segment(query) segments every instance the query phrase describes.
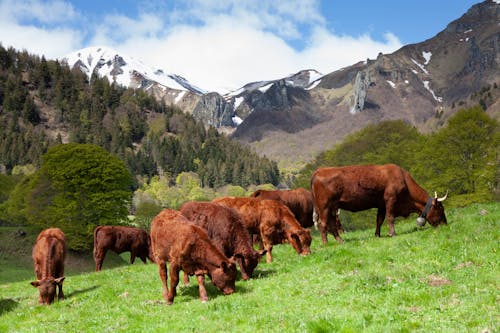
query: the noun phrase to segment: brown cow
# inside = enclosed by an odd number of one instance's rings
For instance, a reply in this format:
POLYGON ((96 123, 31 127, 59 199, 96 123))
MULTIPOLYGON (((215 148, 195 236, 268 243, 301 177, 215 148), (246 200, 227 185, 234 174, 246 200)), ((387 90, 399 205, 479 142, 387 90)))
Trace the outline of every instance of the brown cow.
POLYGON ((311 192, 302 188, 291 190, 263 190, 261 189, 254 192, 251 196, 262 199, 278 200, 287 206, 293 213, 295 217, 302 227, 309 228, 314 225, 313 218, 313 200, 311 192))
POLYGON ((62 287, 64 279, 64 265, 66 253, 66 241, 64 233, 58 228, 50 228, 42 231, 38 236, 34 245, 32 255, 34 262, 34 267, 37 280, 30 283, 39 289, 39 304, 51 304, 55 297, 57 287, 58 291, 58 300, 64 299, 62 287))
POLYGON ((176 294, 176 290, 179 280, 179 271, 181 270, 190 275, 196 275, 199 286, 200 298, 202 302, 208 301, 207 293, 204 284, 205 273, 209 276, 215 286, 226 295, 235 292, 236 267, 210 240, 205 230, 193 224, 179 212, 171 209, 163 209, 153 220, 151 226, 151 245, 155 261, 158 265, 163 287, 163 296, 168 305, 172 304, 176 294), (170 279, 170 291, 167 286, 167 272, 166 265, 169 261, 170 279))
POLYGON ((318 168, 311 177, 311 185, 315 206, 319 214, 320 228, 323 243, 327 243, 327 229, 331 228, 334 236, 338 242, 342 242, 333 219, 338 208, 355 212, 373 208, 378 208, 375 236, 380 237, 380 228, 387 214, 390 236, 394 236, 394 218, 400 216, 406 217, 415 212, 420 214, 418 223, 424 225, 426 219, 432 225, 446 224, 446 218, 442 201, 446 200, 447 194, 442 198, 437 198, 437 193, 433 199, 418 185, 407 171, 394 164, 385 165, 368 165, 318 168))
POLYGON ((133 264, 136 257, 138 257, 145 263, 147 258, 154 262, 150 247, 150 237, 146 230, 138 228, 126 226, 99 226, 94 229, 94 248, 93 252, 95 263, 96 263, 95 270, 100 271, 107 251, 110 250, 118 254, 125 252, 130 251, 130 263, 133 264))
POLYGON ((288 207, 276 200, 259 199, 250 197, 223 197, 212 200, 215 202, 236 209, 240 214, 246 228, 251 235, 259 235, 267 252, 266 257, 267 264, 272 262, 272 248, 274 244, 280 244, 288 241, 298 254, 305 255, 310 253, 311 236, 309 230, 301 227, 288 207))
POLYGON ((258 252, 254 250, 251 240, 250 235, 244 226, 241 218, 237 211, 231 208, 211 202, 197 202, 191 201, 182 205, 180 212, 191 222, 201 227, 207 232, 209 237, 217 248, 223 252, 229 259, 233 258, 239 264, 243 280, 249 279, 252 276, 253 272, 265 250, 258 252))

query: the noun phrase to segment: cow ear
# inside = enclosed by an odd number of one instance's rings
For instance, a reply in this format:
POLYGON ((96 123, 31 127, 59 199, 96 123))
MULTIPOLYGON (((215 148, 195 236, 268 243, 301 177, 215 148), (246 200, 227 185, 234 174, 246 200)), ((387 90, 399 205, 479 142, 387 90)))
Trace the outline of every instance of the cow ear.
POLYGON ((40 284, 38 280, 36 281, 30 282, 31 285, 36 288, 36 286, 37 288, 40 284))
POLYGON ((55 281, 57 285, 61 285, 63 282, 65 278, 66 277, 61 277, 54 280, 55 281))
POLYGON ((267 251, 268 250, 265 249, 257 251, 259 255, 260 257, 261 255, 261 257, 267 253, 267 251))

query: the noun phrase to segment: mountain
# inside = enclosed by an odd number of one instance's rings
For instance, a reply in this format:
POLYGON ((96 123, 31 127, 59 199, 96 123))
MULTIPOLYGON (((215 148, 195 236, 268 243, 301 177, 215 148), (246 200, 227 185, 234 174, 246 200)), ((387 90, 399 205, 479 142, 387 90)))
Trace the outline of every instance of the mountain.
POLYGON ((420 43, 405 46, 391 54, 379 54, 377 58, 364 61, 324 75, 310 68, 280 79, 248 83, 239 89, 224 95, 213 92, 208 93, 192 85, 184 78, 158 70, 154 70, 137 61, 106 48, 91 48, 78 51, 66 58, 70 66, 77 66, 89 75, 95 72, 123 85, 143 89, 158 99, 177 106, 200 120, 206 125, 211 125, 235 139, 253 146, 257 152, 279 161, 281 167, 296 168, 311 160, 320 152, 331 148, 348 134, 370 124, 393 119, 403 119, 425 133, 444 125, 447 118, 459 109, 480 103, 492 116, 500 119, 500 91, 497 86, 500 82, 500 24, 500 6, 498 1, 487 0, 471 7, 462 17, 452 22, 441 32, 434 37, 420 43))
POLYGON ((302 87, 290 84, 286 80, 278 80, 253 90, 254 84, 242 94, 235 97, 235 112, 243 121, 232 134, 233 138, 250 144, 261 154, 272 157, 280 162, 281 167, 297 167, 310 160, 320 152, 331 148, 345 136, 370 124, 393 119, 403 119, 423 132, 428 132, 444 125, 447 118, 461 108, 480 103, 492 116, 500 120, 500 68, 500 4, 490 0, 472 6, 463 16, 452 22, 441 32, 434 37, 423 42, 405 46, 391 54, 379 54, 377 58, 367 60, 325 75, 302 87))

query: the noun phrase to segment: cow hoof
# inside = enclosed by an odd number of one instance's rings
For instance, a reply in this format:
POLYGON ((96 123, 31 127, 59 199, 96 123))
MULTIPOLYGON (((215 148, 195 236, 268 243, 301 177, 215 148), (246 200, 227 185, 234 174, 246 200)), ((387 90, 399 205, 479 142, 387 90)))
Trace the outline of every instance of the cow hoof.
POLYGON ((339 237, 336 237, 336 241, 340 244, 344 243, 343 239, 339 237))
POLYGON ((173 301, 168 301, 165 303, 169 306, 173 304, 173 301))

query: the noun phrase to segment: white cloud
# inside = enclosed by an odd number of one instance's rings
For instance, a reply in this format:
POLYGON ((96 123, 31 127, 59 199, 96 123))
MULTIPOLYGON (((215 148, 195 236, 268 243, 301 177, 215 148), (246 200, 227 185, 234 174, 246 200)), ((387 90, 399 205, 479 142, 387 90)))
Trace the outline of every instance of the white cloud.
MULTIPOLYGON (((184 2, 169 12, 139 12, 135 18, 117 14, 101 17, 98 23, 85 28, 90 31, 80 31, 68 24, 41 26, 23 24, 20 9, 31 3, 33 9, 30 15, 40 21, 41 13, 52 8, 54 13, 67 11, 74 19, 79 16, 70 5, 61 1, 41 2, 34 0, 16 1, 4 0, 0 5, 0 40, 4 46, 11 46, 52 57, 61 57, 78 48, 95 45, 108 45, 148 64, 183 76, 195 85, 207 90, 225 91, 238 88, 252 81, 277 79, 304 69, 316 69, 325 74, 368 58, 375 58, 379 52, 388 53, 394 51, 402 45, 395 35, 387 33, 383 42, 375 41, 368 35, 354 36, 339 36, 325 28, 325 20, 321 14, 317 0, 279 1, 275 0, 249 1, 227 0, 192 0, 184 2), (300 41, 303 46, 300 50, 292 47, 294 41, 300 41), (83 44, 85 35, 88 41, 83 44)), ((93 21, 88 17, 81 20, 93 21)))
POLYGON ((0 2, 0 41, 5 48, 11 46, 21 50, 25 49, 32 53, 40 55, 44 55, 48 58, 54 58, 69 52, 81 46, 81 33, 68 27, 56 25, 59 23, 73 19, 77 16, 71 5, 60 1, 39 2, 34 0, 22 1, 14 1, 8 0, 0 2), (37 21, 45 25, 43 27, 20 22, 33 20, 37 21))
POLYGON ((68 21, 73 19, 78 15, 71 4, 60 0, 48 1, 43 2, 36 0, 3 0, 0 6, 2 13, 14 18, 24 20, 36 20, 42 23, 55 23, 68 21))

